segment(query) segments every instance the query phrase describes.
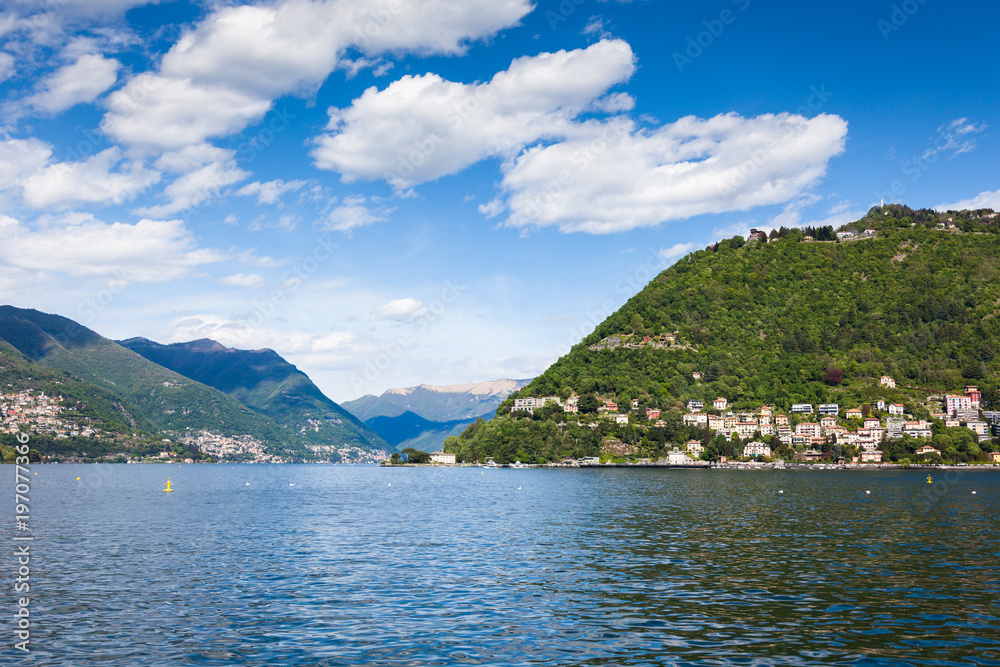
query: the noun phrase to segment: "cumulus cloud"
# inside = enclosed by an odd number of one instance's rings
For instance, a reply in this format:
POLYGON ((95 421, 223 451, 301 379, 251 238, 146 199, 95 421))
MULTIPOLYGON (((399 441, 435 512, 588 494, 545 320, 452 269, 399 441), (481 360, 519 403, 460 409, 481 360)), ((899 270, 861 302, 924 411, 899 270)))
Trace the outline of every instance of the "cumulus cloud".
POLYGON ((25 203, 30 207, 38 209, 51 208, 59 209, 81 204, 121 204, 160 180, 160 173, 146 168, 136 161, 123 161, 120 148, 112 147, 79 162, 65 162, 50 164, 22 178, 21 182, 25 203))
POLYGON ((9 53, 4 52, 0 52, 0 83, 10 78, 15 72, 15 57, 9 53))
POLYGON ((679 243, 667 248, 662 249, 658 253, 663 260, 667 262, 671 262, 693 251, 696 247, 696 243, 679 243))
POLYGON ((75 216, 67 225, 34 229, 8 217, 0 227, 0 264, 16 269, 45 273, 59 272, 78 277, 115 275, 123 276, 130 282, 163 282, 186 275, 202 265, 219 261, 224 257, 215 250, 199 248, 191 232, 179 220, 161 221, 144 219, 134 224, 102 222, 89 216, 75 216))
POLYGON ((121 65, 117 60, 105 57, 99 54, 90 53, 81 56, 74 62, 59 69, 40 81, 36 92, 25 100, 26 104, 40 111, 48 113, 58 113, 78 104, 91 102, 113 85, 117 80, 117 75, 121 65))
POLYGON ((309 182, 302 180, 285 181, 280 179, 261 183, 257 181, 247 184, 235 193, 240 196, 256 196, 258 203, 272 205, 279 202, 281 196, 286 193, 298 191, 309 182))
POLYGON ((829 160, 843 151, 848 125, 838 116, 824 114, 811 119, 786 113, 748 118, 732 113, 705 119, 688 117, 652 130, 638 128, 630 121, 622 119, 581 124, 579 133, 564 142, 528 149, 516 160, 505 165, 502 183, 503 197, 483 209, 490 213, 509 212, 504 224, 514 227, 556 227, 565 232, 612 233, 708 213, 747 210, 756 206, 784 203, 800 195, 824 176, 829 160))
POLYGON ((158 72, 138 75, 109 97, 109 110, 102 123, 103 130, 121 142, 153 148, 178 147, 237 132, 266 114, 276 96, 314 92, 337 66, 340 55, 352 46, 372 55, 385 52, 462 53, 469 42, 515 24, 533 8, 529 0, 502 0, 484 6, 459 0, 395 0, 389 3, 382 0, 286 0, 275 4, 222 6, 189 31, 164 55, 158 72))
POLYGON ((139 161, 125 160, 120 149, 114 146, 84 160, 75 162, 52 162, 52 147, 43 141, 32 139, 13 139, 0 141, 0 189, 12 191, 22 196, 26 205, 37 209, 48 208, 59 209, 81 204, 121 204, 160 180, 159 172, 146 168, 139 161))
POLYGON ((985 208, 989 208, 995 210, 1000 210, 1000 190, 994 191, 985 191, 972 198, 967 199, 952 203, 941 204, 935 207, 938 211, 957 210, 972 210, 985 208))
POLYGON ((163 195, 168 201, 168 203, 140 208, 136 213, 152 217, 168 216, 192 207, 197 206, 210 199, 215 197, 226 188, 247 178, 250 174, 238 167, 230 152, 225 158, 216 160, 180 176, 163 189, 163 195))
POLYGON ((264 325, 254 311, 236 311, 227 316, 215 314, 198 314, 177 319, 172 324, 172 331, 162 337, 168 340, 185 341, 202 338, 211 338, 227 346, 242 349, 272 349, 283 355, 303 355, 341 353, 346 355, 357 350, 360 344, 354 334, 335 331, 322 334, 311 334, 301 331, 285 331, 264 325))
POLYGON ((339 206, 333 209, 322 226, 326 230, 349 232, 357 228, 385 220, 389 211, 382 209, 373 209, 368 205, 365 197, 356 196, 344 198, 339 206))
POLYGON ((262 276, 258 274, 244 274, 240 273, 224 277, 219 281, 226 285, 239 287, 256 288, 263 286, 265 282, 262 276))
MULTIPOLYGON (((490 82, 467 84, 448 81, 435 74, 402 77, 381 91, 370 87, 346 109, 331 108, 328 133, 320 137, 312 154, 318 167, 339 172, 346 181, 385 179, 401 190, 458 171, 488 156, 511 156, 538 139, 563 137, 574 130, 573 119, 613 86, 627 80, 635 70, 634 56, 627 42, 606 40, 586 48, 515 59, 507 70, 497 73, 490 82)), ((610 108, 626 106, 624 97, 609 102, 610 108)))
POLYGON ((411 322, 427 314, 428 308, 419 300, 412 298, 402 298, 390 302, 382 306, 371 311, 368 318, 370 322, 385 321, 399 323, 411 322))

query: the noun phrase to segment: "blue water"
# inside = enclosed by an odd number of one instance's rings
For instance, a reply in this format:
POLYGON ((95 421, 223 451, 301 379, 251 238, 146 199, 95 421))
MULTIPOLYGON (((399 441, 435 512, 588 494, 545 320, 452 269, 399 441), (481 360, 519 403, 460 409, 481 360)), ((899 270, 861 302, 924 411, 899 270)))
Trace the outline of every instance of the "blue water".
POLYGON ((925 484, 926 473, 810 471, 381 469, 376 467, 224 465, 36 465, 32 467, 31 654, 14 651, 13 466, 0 467, 0 495, 9 505, 0 565, 5 588, 0 663, 41 665, 374 665, 955 664, 1000 665, 1000 473, 975 471, 934 473, 935 484, 925 484), (169 475, 176 492, 160 491, 169 475))

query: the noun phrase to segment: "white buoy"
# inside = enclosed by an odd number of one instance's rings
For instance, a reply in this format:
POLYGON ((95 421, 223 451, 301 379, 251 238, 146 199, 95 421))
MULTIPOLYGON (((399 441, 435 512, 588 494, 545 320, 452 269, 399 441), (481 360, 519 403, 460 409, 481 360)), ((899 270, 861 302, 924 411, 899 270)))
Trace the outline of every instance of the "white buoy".
POLYGON ((782 494, 784 493, 783 490, 778 490, 780 491, 777 493, 782 494))
POLYGON ((865 492, 866 494, 870 494, 871 493, 870 490, 866 490, 865 492))
POLYGON ((520 486, 519 485, 518 490, 521 490, 522 487, 520 486))
POLYGON ((391 487, 391 483, 389 483, 386 485, 391 487))
POLYGON ((295 485, 294 483, 289 483, 290 488, 291 487, 295 485))
POLYGON ((244 486, 248 486, 251 484, 248 482, 244 484, 246 485, 244 486))
POLYGON ((975 491, 970 492, 973 494, 971 495, 975 495, 978 493, 975 491))

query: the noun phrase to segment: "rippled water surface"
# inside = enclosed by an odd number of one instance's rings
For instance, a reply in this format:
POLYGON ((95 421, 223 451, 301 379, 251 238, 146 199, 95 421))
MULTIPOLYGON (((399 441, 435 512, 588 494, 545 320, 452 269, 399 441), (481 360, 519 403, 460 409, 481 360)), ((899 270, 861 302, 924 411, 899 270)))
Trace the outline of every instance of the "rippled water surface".
MULTIPOLYGON (((1 663, 43 665, 366 665, 955 664, 1000 665, 1000 472, 934 472, 935 484, 926 485, 926 473, 821 471, 380 469, 373 467, 307 466, 33 465, 32 652, 27 658, 13 651, 13 591, 6 585, 1 663), (170 475, 176 492, 160 491, 170 475)), ((0 565, 5 581, 13 581, 14 470, 4 465, 0 488, 9 508, 0 565)))

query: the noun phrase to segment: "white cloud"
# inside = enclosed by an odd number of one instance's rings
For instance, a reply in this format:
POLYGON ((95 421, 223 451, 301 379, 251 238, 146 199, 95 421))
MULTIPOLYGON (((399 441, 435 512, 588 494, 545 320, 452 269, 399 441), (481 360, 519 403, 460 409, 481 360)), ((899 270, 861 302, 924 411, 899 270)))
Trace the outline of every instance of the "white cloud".
POLYGON ((353 333, 336 331, 313 335, 303 331, 286 331, 262 325, 252 312, 235 312, 228 316, 204 313, 177 319, 172 324, 172 333, 166 337, 173 341, 186 341, 202 338, 211 338, 227 346, 242 349, 273 349, 283 356, 294 355, 316 355, 338 353, 348 356, 359 348, 360 344, 353 333))
POLYGON ((232 286, 252 288, 258 288, 264 285, 265 281, 259 274, 244 274, 240 273, 224 277, 220 281, 221 283, 232 286))
POLYGON ((660 250, 658 254, 667 262, 671 262, 676 259, 688 254, 696 248, 696 243, 679 243, 670 247, 660 250))
POLYGON ((413 321, 427 314, 428 310, 427 306, 417 299, 411 298, 402 298, 390 302, 382 306, 371 311, 368 318, 370 322, 385 321, 400 323, 413 321))
POLYGON ((109 111, 101 122, 102 130, 117 140, 134 146, 155 149, 179 148, 192 144, 199 144, 208 138, 228 135, 243 129, 251 122, 262 117, 271 107, 270 99, 228 87, 198 85, 187 79, 173 79, 145 72, 132 79, 122 88, 111 94, 107 100, 109 111))
POLYGON ((26 99, 25 103, 43 112, 56 113, 63 111, 77 104, 91 102, 115 83, 121 64, 116 60, 92 53, 80 56, 75 62, 59 69, 39 82, 36 93, 26 99))
POLYGON ((0 52, 0 83, 10 78, 15 72, 15 57, 9 53, 4 52, 0 52))
POLYGON ((533 7, 528 0, 503 0, 482 6, 461 0, 342 0, 287 0, 271 5, 221 6, 185 35, 164 55, 158 73, 141 73, 109 97, 109 110, 101 127, 116 139, 137 146, 176 147, 238 132, 270 110, 272 99, 287 94, 309 94, 317 89, 338 64, 338 56, 353 45, 371 55, 385 52, 462 53, 470 40, 486 36, 518 22, 533 7))
POLYGON ((168 203, 140 208, 136 213, 152 217, 168 216, 183 210, 199 205, 208 200, 217 196, 223 189, 248 177, 249 173, 237 167, 234 159, 214 161, 181 176, 164 188, 163 195, 168 199, 168 203))
POLYGON ((942 204, 935 207, 937 211, 958 210, 972 210, 985 208, 989 208, 995 210, 1000 210, 1000 190, 994 191, 985 191, 972 198, 967 199, 952 203, 942 204))
POLYGON ((349 232, 357 228, 385 220, 389 210, 373 210, 366 204, 367 200, 363 197, 346 197, 341 204, 332 210, 323 226, 324 229, 345 232, 349 232))
POLYGON ((630 95, 626 93, 615 93, 594 101, 590 108, 598 111, 611 114, 631 111, 635 105, 635 99, 630 95))
POLYGON ((202 265, 219 261, 224 257, 216 251, 198 248, 195 239, 180 221, 157 221, 144 219, 134 224, 116 223, 108 224, 88 216, 75 216, 71 224, 34 229, 8 218, 0 227, 0 263, 10 268, 42 273, 64 273, 77 277, 118 275, 130 282, 162 282, 185 276, 202 265))
POLYGON ((22 195, 25 203, 32 208, 59 208, 88 203, 95 204, 122 203, 157 182, 160 177, 159 172, 145 168, 141 163, 122 159, 122 152, 116 147, 107 149, 85 160, 74 162, 51 162, 53 148, 44 142, 32 138, 0 140, 0 190, 7 190, 22 195))
POLYGON ((824 176, 829 160, 843 151, 848 127, 841 117, 825 114, 809 119, 788 113, 747 118, 731 113, 707 119, 687 117, 653 130, 638 129, 630 122, 619 118, 605 123, 587 122, 573 138, 554 145, 530 148, 515 161, 505 165, 502 186, 509 215, 504 223, 512 227, 555 226, 565 232, 611 233, 709 213, 747 210, 753 207, 786 202, 800 195, 824 176))
POLYGON ((262 183, 258 181, 245 185, 235 193, 240 196, 256 196, 258 204, 274 204, 278 202, 283 194, 297 191, 309 183, 307 181, 301 180, 286 181, 278 179, 262 183))
MULTIPOLYGON (((464 84, 446 80, 435 74, 402 77, 381 91, 370 87, 346 109, 331 108, 328 133, 320 137, 312 154, 318 167, 340 172, 346 181, 384 179, 400 189, 456 172, 488 156, 513 156, 526 145, 539 139, 563 137, 575 130, 572 120, 611 87, 628 79, 635 69, 634 56, 628 44, 619 40, 599 42, 587 48, 515 59, 507 70, 497 73, 489 83, 464 84)), ((620 107, 625 99, 615 98, 620 107)))
POLYGON ((16 186, 25 175, 30 174, 46 166, 52 158, 52 147, 43 141, 34 138, 16 139, 0 140, 0 189, 10 189, 16 186))
POLYGON ((50 164, 20 179, 25 202, 29 207, 37 209, 50 208, 57 209, 82 204, 119 204, 131 198, 160 180, 160 173, 146 168, 136 161, 123 161, 120 148, 112 147, 79 162, 65 162, 50 164))
POLYGON ((964 117, 953 120, 950 124, 938 128, 937 136, 933 140, 933 145, 925 154, 925 158, 931 157, 939 152, 951 152, 951 158, 963 153, 974 151, 977 145, 974 135, 981 134, 988 126, 983 123, 971 123, 964 117))

